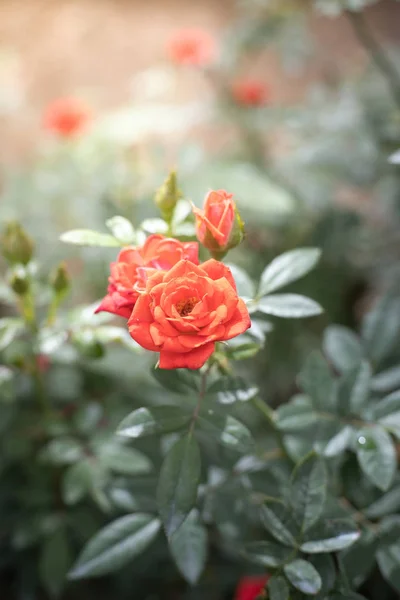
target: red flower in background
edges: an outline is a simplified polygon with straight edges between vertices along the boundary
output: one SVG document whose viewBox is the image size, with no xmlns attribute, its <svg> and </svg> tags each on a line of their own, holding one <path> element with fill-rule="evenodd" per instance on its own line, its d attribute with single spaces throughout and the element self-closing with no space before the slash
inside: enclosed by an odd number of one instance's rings
<svg viewBox="0 0 400 600">
<path fill-rule="evenodd" d="M 236 594 L 234 600 L 255 600 L 264 588 L 269 578 L 268 576 L 249 576 L 241 579 L 236 590 Z"/>
<path fill-rule="evenodd" d="M 164 369 L 174 369 L 179 368 L 198 369 L 203 366 L 214 351 L 216 342 L 232 339 L 247 330 L 251 325 L 249 314 L 245 304 L 237 295 L 236 286 L 230 269 L 220 262 L 212 259 L 198 266 L 187 260 L 179 261 L 169 272 L 157 272 L 148 280 L 145 293 L 139 296 L 128 322 L 129 331 L 133 339 L 145 349 L 160 353 L 159 368 Z"/>
<path fill-rule="evenodd" d="M 169 41 L 167 48 L 170 59 L 177 64 L 203 67 L 208 65 L 214 61 L 217 51 L 216 43 L 214 37 L 205 30 L 198 28 L 189 28 L 176 31 Z"/>
<path fill-rule="evenodd" d="M 233 97 L 237 103 L 243 106 L 259 107 L 267 104 L 270 99 L 270 90 L 268 86 L 260 80 L 252 79 L 238 81 L 232 85 L 232 93 Z"/>
<path fill-rule="evenodd" d="M 145 290 L 148 277 L 156 271 L 167 271 L 178 262 L 183 259 L 188 259 L 195 264 L 198 264 L 198 244 L 194 242 L 183 243 L 171 238 L 167 238 L 160 234 L 154 234 L 149 236 L 142 247 L 126 247 L 119 254 L 116 262 L 111 263 L 111 273 L 109 280 L 108 293 L 101 303 L 96 312 L 106 311 L 123 317 L 129 318 L 140 293 Z"/>
<path fill-rule="evenodd" d="M 81 100 L 74 98 L 60 98 L 51 103 L 46 109 L 43 116 L 43 125 L 45 129 L 62 137 L 69 138 L 81 133 L 88 125 L 92 117 L 92 112 L 88 106 Z"/>
</svg>

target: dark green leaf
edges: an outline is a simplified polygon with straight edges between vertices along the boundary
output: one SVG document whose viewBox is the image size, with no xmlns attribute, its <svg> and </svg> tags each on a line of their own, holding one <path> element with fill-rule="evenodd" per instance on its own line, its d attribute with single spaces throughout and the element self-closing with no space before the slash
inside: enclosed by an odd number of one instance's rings
<svg viewBox="0 0 400 600">
<path fill-rule="evenodd" d="M 129 475 L 134 475 L 151 472 L 152 468 L 151 461 L 142 453 L 135 449 L 117 445 L 118 444 L 110 444 L 102 447 L 99 456 L 102 464 L 106 467 L 118 473 Z"/>
<path fill-rule="evenodd" d="M 370 530 L 364 530 L 357 541 L 350 547 L 341 553 L 341 558 L 347 578 L 350 582 L 353 588 L 358 589 L 367 579 L 375 565 L 375 555 L 377 547 L 377 539 L 374 533 Z"/>
<path fill-rule="evenodd" d="M 193 510 L 188 516 L 179 529 L 169 540 L 171 552 L 180 572 L 187 581 L 192 585 L 196 584 L 205 566 L 207 555 L 207 530 L 200 521 L 197 510 Z"/>
<path fill-rule="evenodd" d="M 323 597 L 334 588 L 336 580 L 336 568 L 335 563 L 333 557 L 329 554 L 315 554 L 310 557 L 310 561 L 316 569 L 320 575 L 322 583 L 322 587 L 320 592 L 320 596 Z"/>
<path fill-rule="evenodd" d="M 383 517 L 399 511 L 400 509 L 400 484 L 391 489 L 378 499 L 374 502 L 364 511 L 366 516 L 371 519 L 375 519 Z"/>
<path fill-rule="evenodd" d="M 131 561 L 135 556 L 140 555 L 155 538 L 160 528 L 160 521 L 147 514 L 136 514 L 122 517 L 109 524 L 97 533 L 85 546 L 72 570 L 69 574 L 69 579 L 80 579 L 86 577 L 95 577 L 116 571 Z"/>
<path fill-rule="evenodd" d="M 199 448 L 194 436 L 190 433 L 175 444 L 167 455 L 161 469 L 157 492 L 157 498 L 160 513 L 168 538 L 176 532 L 196 503 L 197 493 L 201 470 L 201 461 Z"/>
<path fill-rule="evenodd" d="M 52 440 L 42 451 L 41 457 L 54 464 L 73 464 L 85 456 L 81 445 L 79 441 L 71 437 L 63 437 Z"/>
<path fill-rule="evenodd" d="M 314 268 L 320 257 L 321 253 L 319 249 L 315 248 L 302 248 L 286 252 L 277 257 L 266 267 L 261 276 L 258 296 L 263 296 L 283 287 L 292 282 L 302 277 Z"/>
<path fill-rule="evenodd" d="M 251 561 L 262 566 L 274 568 L 278 567 L 287 561 L 291 556 L 293 552 L 292 548 L 285 547 L 273 542 L 268 542 L 261 541 L 257 542 L 252 542 L 245 545 L 245 556 Z"/>
<path fill-rule="evenodd" d="M 220 443 L 232 449 L 245 453 L 251 453 L 254 448 L 254 441 L 248 428 L 234 418 L 229 415 L 219 415 L 214 412 L 210 415 L 202 415 L 198 417 L 197 422 L 200 427 L 206 432 L 213 437 Z"/>
<path fill-rule="evenodd" d="M 269 579 L 267 587 L 268 591 L 268 596 L 270 600 L 289 600 L 289 587 L 286 581 L 282 576 L 278 575 L 274 575 Z"/>
<path fill-rule="evenodd" d="M 281 502 L 269 502 L 268 504 L 264 504 L 261 508 L 261 519 L 266 529 L 270 532 L 273 537 L 285 545 L 291 547 L 296 547 L 296 540 L 291 531 L 290 520 L 290 515 Z"/>
<path fill-rule="evenodd" d="M 398 536 L 397 539 L 390 542 L 381 543 L 376 556 L 380 571 L 389 584 L 399 592 L 400 592 L 400 539 Z"/>
<path fill-rule="evenodd" d="M 400 305 L 399 300 L 388 295 L 380 300 L 374 308 L 363 321 L 362 334 L 368 355 L 375 364 L 380 364 L 383 360 L 391 351 L 397 342 L 400 329 Z"/>
<path fill-rule="evenodd" d="M 68 505 L 72 505 L 80 501 L 86 494 L 90 488 L 92 483 L 91 468 L 89 460 L 83 460 L 71 466 L 65 471 L 62 482 L 62 497 L 64 502 Z"/>
<path fill-rule="evenodd" d="M 257 304 L 257 310 L 263 313 L 283 318 L 306 318 L 321 314 L 323 311 L 322 307 L 315 301 L 307 297 L 296 294 L 275 294 L 270 296 L 266 296 L 260 299 Z"/>
<path fill-rule="evenodd" d="M 360 467 L 373 484 L 383 491 L 388 490 L 392 483 L 396 471 L 397 463 L 397 458 L 395 449 L 390 435 L 381 427 L 369 427 L 359 431 L 357 441 L 357 456 Z"/>
<path fill-rule="evenodd" d="M 311 595 L 315 595 L 321 590 L 322 582 L 319 574 L 312 564 L 307 561 L 300 559 L 298 559 L 284 566 L 284 571 L 286 576 L 294 587 L 305 594 Z"/>
<path fill-rule="evenodd" d="M 199 377 L 198 373 L 187 369 L 176 369 L 172 370 L 155 368 L 156 369 L 152 369 L 152 374 L 159 384 L 172 392 L 177 393 L 186 394 L 191 391 L 199 391 Z"/>
<path fill-rule="evenodd" d="M 301 372 L 298 377 L 299 384 L 302 390 L 311 397 L 314 407 L 322 411 L 330 411 L 335 408 L 336 400 L 336 386 L 328 365 L 326 361 L 323 357 L 320 352 L 314 351 L 309 356 Z"/>
<path fill-rule="evenodd" d="M 308 398 L 307 397 L 307 402 L 302 403 L 292 402 L 280 406 L 276 412 L 278 429 L 285 432 L 294 432 L 305 428 L 317 422 L 319 417 Z"/>
<path fill-rule="evenodd" d="M 319 518 L 323 510 L 326 497 L 327 485 L 328 482 L 326 468 L 324 462 L 314 454 L 310 454 L 300 463 L 296 467 L 293 473 L 291 481 L 290 500 L 294 516 L 301 526 L 302 531 L 308 530 Z"/>
<path fill-rule="evenodd" d="M 331 325 L 325 330 L 324 337 L 324 352 L 333 365 L 340 373 L 356 367 L 361 362 L 363 355 L 362 347 L 358 338 L 351 330 L 345 327 L 337 325 Z"/>
<path fill-rule="evenodd" d="M 355 414 L 359 414 L 368 402 L 370 390 L 371 368 L 367 361 L 362 361 L 360 365 L 354 371 L 354 381 L 349 399 L 350 401 L 351 412 Z"/>
<path fill-rule="evenodd" d="M 53 534 L 46 538 L 41 553 L 39 567 L 41 580 L 46 590 L 50 596 L 55 598 L 59 596 L 65 584 L 68 570 L 71 564 L 71 558 L 69 545 L 64 528 L 58 528 Z"/>
<path fill-rule="evenodd" d="M 341 454 L 348 448 L 349 448 L 354 437 L 354 431 L 352 427 L 346 424 L 334 437 L 330 439 L 325 448 L 322 454 L 327 457 L 332 457 L 337 456 Z"/>
<path fill-rule="evenodd" d="M 360 537 L 360 533 L 352 520 L 339 518 L 337 519 L 323 519 L 308 531 L 307 535 L 301 546 L 301 550 L 306 553 L 313 554 L 332 552 L 344 549 L 351 545 Z"/>
<path fill-rule="evenodd" d="M 217 394 L 219 402 L 222 404 L 231 404 L 237 401 L 247 401 L 254 397 L 258 392 L 258 388 L 249 385 L 242 378 L 236 377 L 223 377 L 214 382 L 208 387 L 207 392 L 209 394 Z"/>
<path fill-rule="evenodd" d="M 67 243 L 86 246 L 109 247 L 121 247 L 121 242 L 109 234 L 105 234 L 94 231 L 83 229 L 79 229 L 66 232 L 60 236 L 60 240 Z"/>
<path fill-rule="evenodd" d="M 178 430 L 186 425 L 190 420 L 191 416 L 183 412 L 180 408 L 173 406 L 156 406 L 158 407 L 140 408 L 131 413 L 122 421 L 117 430 L 118 434 L 126 437 L 137 438 L 153 435 L 158 435 Z"/>
<path fill-rule="evenodd" d="M 15 379 L 13 371 L 7 367 L 0 365 L 0 402 L 5 403 L 12 401 L 15 397 L 16 390 L 15 389 Z"/>
<path fill-rule="evenodd" d="M 371 389 L 376 392 L 383 393 L 387 393 L 400 387 L 400 367 L 396 366 L 380 372 L 373 377 L 371 381 Z"/>
</svg>

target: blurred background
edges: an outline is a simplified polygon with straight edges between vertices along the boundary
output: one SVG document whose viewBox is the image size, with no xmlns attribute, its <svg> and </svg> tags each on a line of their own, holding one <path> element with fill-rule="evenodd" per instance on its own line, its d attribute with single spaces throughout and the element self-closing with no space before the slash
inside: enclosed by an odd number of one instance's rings
<svg viewBox="0 0 400 600">
<path fill-rule="evenodd" d="M 320 346 L 323 327 L 334 322 L 358 329 L 363 316 L 379 296 L 397 293 L 400 276 L 400 3 L 395 0 L 147 0 L 0 0 L 0 224 L 16 219 L 26 227 L 36 244 L 36 256 L 45 271 L 65 259 L 72 283 L 68 306 L 95 302 L 104 294 L 110 263 L 115 257 L 115 249 L 70 248 L 59 241 L 60 233 L 77 227 L 105 231 L 104 220 L 119 214 L 136 223 L 158 217 L 153 194 L 173 167 L 184 195 L 200 207 L 207 190 L 223 188 L 233 193 L 246 224 L 247 240 L 228 257 L 257 280 L 264 266 L 278 253 L 300 246 L 321 246 L 323 253 L 319 269 L 292 288 L 318 300 L 326 310 L 322 318 L 281 324 L 268 334 L 265 349 L 253 360 L 238 367 L 257 382 L 266 401 L 275 406 L 296 392 L 295 376 L 310 349 Z M 100 421 L 110 436 L 120 416 L 146 399 L 159 403 L 164 400 L 143 374 L 152 359 L 125 348 L 103 349 L 103 337 L 75 340 L 73 351 L 66 352 L 58 338 L 44 344 L 40 353 L 47 358 L 45 378 L 55 405 L 69 414 L 85 408 L 89 422 L 84 434 L 90 437 Z M 32 528 L 33 516 L 53 514 L 52 497 L 40 498 L 48 483 L 35 475 L 27 479 L 23 464 L 32 449 L 20 446 L 21 430 L 18 425 L 12 443 L 5 442 L 0 520 L 4 523 L 1 565 L 7 600 L 56 597 L 63 593 L 65 573 L 72 561 L 65 559 L 56 585 L 43 567 L 43 544 L 54 524 Z M 100 597 L 157 599 L 232 598 L 237 576 L 235 560 L 226 549 L 214 549 L 205 586 L 194 592 L 183 584 L 161 545 L 157 555 L 145 557 L 134 569 L 106 582 L 108 587 L 67 587 L 66 598 Z M 68 533 L 68 555 L 74 556 L 85 540 L 114 512 L 149 502 L 152 482 L 140 480 L 138 498 L 122 478 L 117 483 L 126 495 L 110 494 L 103 477 L 79 505 L 72 501 L 68 517 L 73 533 Z M 14 314 L 3 286 L 0 295 L 2 316 Z M 3 363 L 9 365 L 24 351 L 19 346 L 8 348 Z M 395 347 L 383 366 L 388 370 L 398 363 L 399 349 Z M 77 322 L 92 326 L 87 313 L 74 313 Z M 35 487 L 38 497 L 34 508 L 26 499 Z M 157 222 L 148 221 L 146 232 L 157 231 Z M 189 239 L 193 232 L 190 222 L 181 237 Z M 14 393 L 29 395 L 29 386 Z M 107 489 L 106 500 L 97 491 Z"/>
</svg>

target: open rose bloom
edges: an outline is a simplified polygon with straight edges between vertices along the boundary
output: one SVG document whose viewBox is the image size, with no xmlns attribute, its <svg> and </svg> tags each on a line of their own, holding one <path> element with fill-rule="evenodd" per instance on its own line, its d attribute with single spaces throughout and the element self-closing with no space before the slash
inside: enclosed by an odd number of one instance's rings
<svg viewBox="0 0 400 600">
<path fill-rule="evenodd" d="M 138 298 L 128 323 L 129 330 L 133 339 L 146 349 L 160 353 L 159 367 L 163 369 L 173 369 L 177 368 L 200 369 L 214 351 L 216 342 L 228 340 L 237 336 L 247 330 L 251 325 L 249 314 L 244 302 L 238 297 L 235 284 L 230 269 L 218 261 L 212 259 L 199 266 L 188 260 L 181 260 L 168 272 L 157 271 L 147 280 L 146 289 Z"/>
<path fill-rule="evenodd" d="M 238 245 L 243 238 L 243 225 L 233 199 L 233 195 L 223 190 L 210 191 L 205 198 L 203 210 L 193 207 L 193 211 L 196 219 L 196 230 L 197 236 L 200 242 L 213 253 L 222 255 L 231 248 Z"/>
<path fill-rule="evenodd" d="M 167 238 L 160 234 L 155 234 L 149 236 L 142 247 L 130 247 L 122 249 L 116 262 L 111 264 L 111 273 L 109 280 L 108 292 L 96 312 L 106 311 L 125 318 L 129 318 L 140 293 L 145 291 L 148 278 L 156 271 L 167 271 L 179 261 L 183 259 L 189 259 L 193 264 L 198 264 L 198 244 L 194 242 L 183 243 L 172 238 Z"/>
</svg>

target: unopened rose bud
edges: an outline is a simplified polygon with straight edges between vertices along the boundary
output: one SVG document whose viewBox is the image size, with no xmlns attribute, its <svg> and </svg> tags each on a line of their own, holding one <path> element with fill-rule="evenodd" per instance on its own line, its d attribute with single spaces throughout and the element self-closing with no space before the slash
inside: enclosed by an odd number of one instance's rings
<svg viewBox="0 0 400 600">
<path fill-rule="evenodd" d="M 159 208 L 165 221 L 168 223 L 171 221 L 174 210 L 177 203 L 182 197 L 182 193 L 178 188 L 176 171 L 171 171 L 167 178 L 157 191 L 155 198 L 155 202 Z"/>
<path fill-rule="evenodd" d="M 211 253 L 214 258 L 221 260 L 228 250 L 238 245 L 242 242 L 244 235 L 244 225 L 231 194 L 222 189 L 217 191 L 210 191 L 206 197 L 203 210 L 193 207 L 193 211 L 196 218 L 196 232 L 199 240 Z"/>
<path fill-rule="evenodd" d="M 28 292 L 29 288 L 29 280 L 23 275 L 25 274 L 14 273 L 10 281 L 10 286 L 15 293 L 20 296 L 24 296 Z"/>
<path fill-rule="evenodd" d="M 53 289 L 57 295 L 61 295 L 65 294 L 69 290 L 70 284 L 70 279 L 66 267 L 65 263 L 60 263 L 54 272 L 50 279 L 50 283 Z"/>
<path fill-rule="evenodd" d="M 1 252 L 5 259 L 11 264 L 28 264 L 32 257 L 34 246 L 33 242 L 22 227 L 18 222 L 9 222 L 6 226 L 4 231 L 0 239 Z"/>
</svg>

